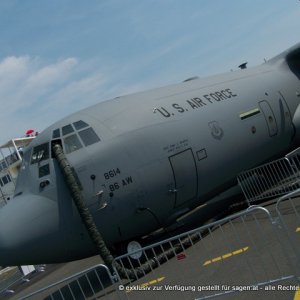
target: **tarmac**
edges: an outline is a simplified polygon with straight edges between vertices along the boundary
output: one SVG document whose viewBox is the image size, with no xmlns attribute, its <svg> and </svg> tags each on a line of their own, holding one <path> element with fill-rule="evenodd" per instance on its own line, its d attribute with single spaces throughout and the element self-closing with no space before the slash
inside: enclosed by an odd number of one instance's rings
<svg viewBox="0 0 300 300">
<path fill-rule="evenodd" d="M 206 299 L 216 297 L 231 299 L 279 299 L 296 300 L 300 299 L 299 269 L 297 265 L 300 260 L 292 245 L 300 246 L 300 218 L 294 213 L 300 211 L 300 201 L 298 197 L 293 207 L 288 200 L 281 205 L 280 210 L 294 244 L 291 244 L 285 230 L 279 222 L 274 203 L 267 203 L 266 207 L 270 213 L 270 215 L 262 209 L 258 209 L 252 213 L 232 218 L 223 223 L 208 227 L 200 241 L 193 243 L 194 245 L 176 253 L 177 254 L 145 276 L 135 281 L 123 280 L 106 289 L 90 299 L 165 299 Z M 1 299 L 15 300 L 51 284 L 102 262 L 99 255 L 86 259 L 69 263 L 53 265 L 47 265 L 44 272 L 34 274 L 30 276 L 30 281 L 25 283 L 19 282 L 12 287 L 14 294 L 0 295 Z M 192 239 L 194 232 L 175 240 L 182 243 L 187 238 Z M 47 294 L 43 293 L 29 298 L 30 299 L 45 299 Z M 175 239 L 168 244 L 174 245 Z M 60 295 L 57 299 L 63 299 Z M 57 289 L 53 288 L 50 293 Z M 79 295 L 77 299 L 82 299 Z"/>
</svg>

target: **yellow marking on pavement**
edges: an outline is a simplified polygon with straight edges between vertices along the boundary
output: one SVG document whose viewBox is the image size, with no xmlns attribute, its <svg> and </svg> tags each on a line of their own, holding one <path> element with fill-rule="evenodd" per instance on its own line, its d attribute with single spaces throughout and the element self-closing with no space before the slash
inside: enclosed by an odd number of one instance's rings
<svg viewBox="0 0 300 300">
<path fill-rule="evenodd" d="M 212 258 L 212 262 L 216 262 L 221 260 L 222 258 L 223 257 L 218 257 L 213 259 Z"/>
<path fill-rule="evenodd" d="M 300 227 L 297 227 L 296 230 L 296 232 L 300 232 Z"/>
<path fill-rule="evenodd" d="M 155 279 L 151 281 L 144 283 L 143 283 L 140 285 L 138 286 L 142 288 L 148 286 L 158 283 L 164 280 L 165 278 L 166 277 L 162 277 Z M 133 290 L 129 290 L 127 291 L 125 292 L 128 293 L 129 293 Z"/>
<path fill-rule="evenodd" d="M 245 248 L 242 249 L 240 249 L 233 252 L 233 255 L 236 255 L 241 253 L 247 250 L 248 249 L 244 250 Z"/>
<path fill-rule="evenodd" d="M 300 300 L 300 289 L 297 291 L 296 292 L 293 300 Z"/>
<path fill-rule="evenodd" d="M 224 255 L 223 254 L 222 258 L 225 259 L 232 256 L 234 254 L 230 253 L 229 253 Z"/>
<path fill-rule="evenodd" d="M 140 286 L 146 286 L 155 284 L 165 279 L 165 277 L 160 277 L 162 278 L 155 279 L 146 283 L 145 283 Z"/>
<path fill-rule="evenodd" d="M 250 248 L 248 247 L 244 247 L 244 248 L 236 250 L 230 253 L 225 254 L 221 256 L 214 258 L 210 260 L 208 260 L 202 265 L 205 266 L 206 266 L 212 263 L 218 262 L 219 261 L 223 259 L 226 259 L 232 256 L 240 254 L 248 250 Z"/>
</svg>

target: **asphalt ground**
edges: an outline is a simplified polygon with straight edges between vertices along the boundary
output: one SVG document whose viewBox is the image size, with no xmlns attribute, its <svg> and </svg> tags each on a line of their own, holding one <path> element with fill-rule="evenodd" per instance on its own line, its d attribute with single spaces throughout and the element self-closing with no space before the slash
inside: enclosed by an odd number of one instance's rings
<svg viewBox="0 0 300 300">
<path fill-rule="evenodd" d="M 285 221 L 284 225 L 278 222 L 278 217 L 275 211 L 275 204 L 270 204 L 265 207 L 270 211 L 271 217 L 264 211 L 259 209 L 252 213 L 234 219 L 219 226 L 210 227 L 208 234 L 192 246 L 186 249 L 142 278 L 132 281 L 124 280 L 105 290 L 106 296 L 101 291 L 96 298 L 103 299 L 199 299 L 212 297 L 217 294 L 224 295 L 229 299 L 283 299 L 296 300 L 300 299 L 300 292 L 296 290 L 299 283 L 293 275 L 299 276 L 299 257 L 294 248 L 300 245 L 300 220 L 295 211 L 300 212 L 300 198 L 282 203 L 280 210 Z M 28 294 L 96 264 L 103 263 L 98 255 L 91 258 L 70 263 L 46 266 L 45 272 L 34 274 L 29 283 L 19 283 L 12 288 L 16 292 L 12 295 L 6 294 L 0 299 L 19 299 Z M 43 299 L 47 294 L 43 293 L 29 299 Z M 284 227 L 284 226 L 287 226 L 290 237 Z M 291 244 L 289 238 L 295 243 Z M 52 288 L 51 293 L 56 290 Z"/>
</svg>

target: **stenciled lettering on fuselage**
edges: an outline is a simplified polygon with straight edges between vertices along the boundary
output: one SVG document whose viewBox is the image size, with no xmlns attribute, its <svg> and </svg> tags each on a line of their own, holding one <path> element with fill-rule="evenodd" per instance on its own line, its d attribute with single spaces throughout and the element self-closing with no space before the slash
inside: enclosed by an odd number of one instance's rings
<svg viewBox="0 0 300 300">
<path fill-rule="evenodd" d="M 101 185 L 105 188 L 108 186 L 110 192 L 115 192 L 120 189 L 126 187 L 131 184 L 133 183 L 133 179 L 131 175 L 129 176 L 119 178 L 123 175 L 122 174 L 121 169 L 117 167 L 118 168 L 113 168 L 111 169 L 106 171 L 103 175 L 104 179 L 109 183 Z"/>
<path fill-rule="evenodd" d="M 182 114 L 186 112 L 195 110 L 196 109 L 203 108 L 211 104 L 217 103 L 222 101 L 225 100 L 231 99 L 237 96 L 237 94 L 233 93 L 230 88 L 219 91 L 213 92 L 212 92 L 208 94 L 205 94 L 199 97 L 195 97 L 187 100 L 182 104 L 176 103 L 172 103 L 170 106 L 172 107 L 162 107 L 156 108 L 152 111 L 155 113 L 160 113 L 163 117 L 168 118 L 177 114 Z"/>
</svg>

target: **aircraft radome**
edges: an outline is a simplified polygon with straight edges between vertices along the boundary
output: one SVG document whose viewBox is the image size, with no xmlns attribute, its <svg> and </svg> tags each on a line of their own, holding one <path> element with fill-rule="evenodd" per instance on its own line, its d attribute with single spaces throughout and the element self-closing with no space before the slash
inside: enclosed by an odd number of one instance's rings
<svg viewBox="0 0 300 300">
<path fill-rule="evenodd" d="M 259 66 L 210 77 L 188 80 L 179 84 L 115 98 L 77 112 L 57 122 L 39 134 L 24 151 L 24 157 L 17 183 L 14 198 L 0 212 L 0 266 L 63 262 L 94 255 L 96 250 L 81 221 L 52 149 L 55 144 L 60 144 L 77 177 L 83 197 L 106 244 L 115 256 L 132 241 L 142 242 L 145 236 L 151 237 L 153 232 L 161 228 L 167 231 L 180 229 L 196 219 L 203 218 L 203 222 L 221 212 L 238 190 L 236 179 L 238 173 L 283 155 L 298 146 L 300 125 L 300 43 Z M 195 218 L 187 213 L 202 205 Z M 202 211 L 208 208 L 208 214 Z"/>
</svg>

